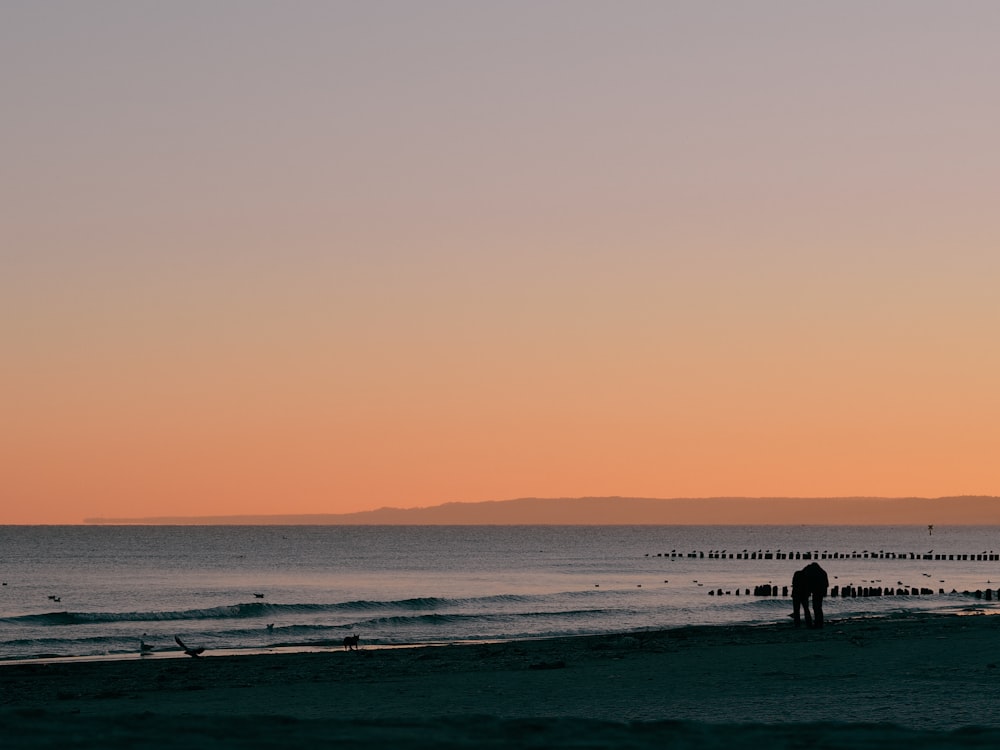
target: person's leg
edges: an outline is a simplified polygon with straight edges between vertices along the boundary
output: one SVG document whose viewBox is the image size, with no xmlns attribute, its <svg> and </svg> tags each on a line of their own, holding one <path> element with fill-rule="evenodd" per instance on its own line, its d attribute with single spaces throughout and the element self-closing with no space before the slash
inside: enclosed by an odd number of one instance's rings
<svg viewBox="0 0 1000 750">
<path fill-rule="evenodd" d="M 800 627 L 800 610 L 802 606 L 802 598 L 793 592 L 793 622 L 796 627 Z"/>
<path fill-rule="evenodd" d="M 822 606 L 823 598 L 823 594 L 818 592 L 813 594 L 813 607 L 815 618 L 815 628 L 823 628 L 823 611 Z"/>
</svg>

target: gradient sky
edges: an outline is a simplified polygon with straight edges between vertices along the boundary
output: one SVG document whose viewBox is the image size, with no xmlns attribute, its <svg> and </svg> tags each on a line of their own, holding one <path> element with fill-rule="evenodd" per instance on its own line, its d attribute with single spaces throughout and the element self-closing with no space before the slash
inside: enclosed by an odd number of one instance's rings
<svg viewBox="0 0 1000 750">
<path fill-rule="evenodd" d="M 91 516 L 336 512 L 530 496 L 626 495 L 652 497 L 1000 494 L 1000 209 L 1000 4 L 993 2 L 470 2 L 26 1 L 0 4 L 0 344 L 0 523 L 74 523 Z"/>
</svg>

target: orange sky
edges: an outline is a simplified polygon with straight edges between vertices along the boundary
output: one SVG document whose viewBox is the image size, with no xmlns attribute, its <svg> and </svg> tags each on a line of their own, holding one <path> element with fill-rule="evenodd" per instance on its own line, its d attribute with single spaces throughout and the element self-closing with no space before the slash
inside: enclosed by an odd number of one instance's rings
<svg viewBox="0 0 1000 750">
<path fill-rule="evenodd" d="M 84 517 L 335 512 L 529 496 L 927 496 L 1000 493 L 998 332 L 1000 127 L 996 4 L 903 2 L 830 4 L 512 2 L 493 6 L 433 1 L 426 3 L 170 3 L 133 12 L 127 2 L 9 4 L 0 9 L 0 87 L 5 92 L 0 237 L 0 523 L 77 523 Z"/>
</svg>

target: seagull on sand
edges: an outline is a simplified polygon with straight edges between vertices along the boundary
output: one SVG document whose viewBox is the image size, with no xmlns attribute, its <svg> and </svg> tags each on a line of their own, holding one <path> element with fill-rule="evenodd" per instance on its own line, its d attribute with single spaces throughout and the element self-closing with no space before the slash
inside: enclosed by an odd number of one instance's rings
<svg viewBox="0 0 1000 750">
<path fill-rule="evenodd" d="M 205 651 L 204 647 L 191 648 L 186 646 L 176 634 L 174 640 L 186 654 L 192 657 L 198 657 Z"/>
</svg>

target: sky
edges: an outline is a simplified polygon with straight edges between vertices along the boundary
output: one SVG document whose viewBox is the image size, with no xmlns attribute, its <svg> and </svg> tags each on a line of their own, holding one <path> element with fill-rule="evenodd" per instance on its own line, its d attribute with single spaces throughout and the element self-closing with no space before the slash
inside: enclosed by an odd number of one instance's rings
<svg viewBox="0 0 1000 750">
<path fill-rule="evenodd" d="M 345 512 L 524 497 L 917 496 L 1000 494 L 1000 296 L 1000 147 L 1000 4 L 992 2 L 804 2 L 382 1 L 336 2 L 17 0 L 0 4 L 0 523 L 77 523 L 87 517 Z"/>
</svg>

